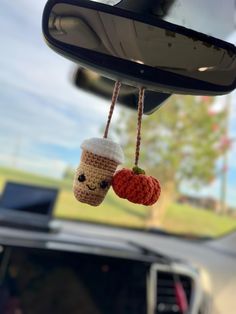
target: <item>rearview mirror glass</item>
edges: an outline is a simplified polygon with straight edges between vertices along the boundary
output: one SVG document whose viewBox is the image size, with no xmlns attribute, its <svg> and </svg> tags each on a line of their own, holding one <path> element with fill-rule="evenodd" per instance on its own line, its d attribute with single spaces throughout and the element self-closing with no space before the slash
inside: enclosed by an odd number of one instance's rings
<svg viewBox="0 0 236 314">
<path fill-rule="evenodd" d="M 150 89 L 170 93 L 205 94 L 212 95 L 223 94 L 231 91 L 235 88 L 236 78 L 236 51 L 233 45 L 206 35 L 157 19 L 138 15 L 131 12 L 94 2 L 78 0 L 50 0 L 45 8 L 43 22 L 43 29 L 45 37 L 50 46 L 58 52 L 87 67 L 114 79 L 120 79 L 128 84 L 136 86 L 141 84 Z"/>
</svg>

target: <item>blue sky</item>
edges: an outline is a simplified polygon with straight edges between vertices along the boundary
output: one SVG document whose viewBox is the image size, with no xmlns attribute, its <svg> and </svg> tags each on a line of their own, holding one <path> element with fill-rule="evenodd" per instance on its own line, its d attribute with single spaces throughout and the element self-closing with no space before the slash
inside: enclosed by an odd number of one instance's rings
<svg viewBox="0 0 236 314">
<path fill-rule="evenodd" d="M 51 176 L 60 177 L 67 164 L 76 165 L 80 157 L 80 143 L 86 138 L 97 136 L 101 125 L 105 122 L 109 106 L 108 102 L 78 90 L 72 86 L 71 79 L 74 65 L 69 61 L 56 54 L 46 46 L 41 33 L 41 18 L 45 0 L 30 1 L 26 0 L 11 1 L 7 0 L 1 0 L 0 8 L 1 49 L 0 70 L 0 165 L 11 166 L 20 168 Z M 236 161 L 235 156 L 236 150 L 235 145 L 230 154 L 230 162 L 228 202 L 236 207 Z M 199 193 L 206 195 L 218 195 L 219 189 L 219 181 L 216 182 Z M 236 107 L 233 102 L 230 132 L 236 138 Z M 225 98 L 220 97 L 217 102 L 221 105 L 225 102 Z M 233 97 L 232 102 L 236 101 Z"/>
<path fill-rule="evenodd" d="M 0 81 L 0 142 L 1 146 L 0 159 L 0 164 L 13 165 L 33 171 L 56 176 L 60 176 L 66 164 L 76 164 L 80 156 L 80 144 L 83 139 L 97 134 L 102 122 L 105 121 L 109 103 L 101 99 L 76 90 L 71 83 L 72 72 L 74 68 L 72 63 L 56 54 L 47 47 L 43 39 L 41 31 L 41 18 L 45 1 L 36 1 L 20 0 L 16 3 L 8 0 L 1 0 L 0 7 L 0 26 L 3 31 L 1 36 Z"/>
</svg>

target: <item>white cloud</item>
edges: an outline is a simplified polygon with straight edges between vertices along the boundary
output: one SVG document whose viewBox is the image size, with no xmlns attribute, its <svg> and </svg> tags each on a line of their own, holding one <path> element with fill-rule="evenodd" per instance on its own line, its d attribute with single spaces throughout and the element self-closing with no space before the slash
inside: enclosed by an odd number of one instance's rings
<svg viewBox="0 0 236 314">
<path fill-rule="evenodd" d="M 65 147 L 75 147 L 79 146 L 81 140 L 85 137 L 96 136 L 98 133 L 103 120 L 105 124 L 106 116 L 95 114 L 96 115 L 84 108 L 75 109 L 70 103 L 64 104 L 58 103 L 55 99 L 37 98 L 37 95 L 30 95 L 29 92 L 23 93 L 16 90 L 13 98 L 10 90 L 6 92 L 2 90 L 2 99 L 0 99 L 0 113 L 1 117 L 0 131 L 0 135 L 6 136 L 6 133 L 13 136 L 21 135 L 22 137 L 26 137 L 49 144 L 59 145 Z M 106 107 L 102 101 L 97 100 L 98 105 Z"/>
<path fill-rule="evenodd" d="M 65 102 L 78 111 L 82 109 L 87 110 L 89 102 L 90 109 L 99 116 L 104 114 L 105 110 L 104 106 L 107 102 L 103 100 L 103 105 L 99 105 L 102 101 L 92 96 L 77 90 L 72 84 L 71 73 L 74 64 L 51 50 L 46 44 L 43 38 L 41 25 L 42 13 L 46 1 L 36 1 L 37 3 L 26 0 L 19 0 L 17 6 L 13 3 L 5 0 L 0 5 L 0 11 L 5 10 L 4 14 L 0 20 L 0 25 L 1 29 L 7 29 L 7 32 L 3 32 L 1 38 L 2 43 L 1 48 L 1 57 L 0 64 L 1 68 L 0 77 L 0 81 L 11 84 L 11 85 L 32 93 L 46 97 L 52 98 L 62 103 Z"/>
<path fill-rule="evenodd" d="M 20 170 L 42 175 L 44 175 L 48 177 L 57 178 L 55 179 L 61 178 L 66 168 L 67 164 L 67 163 L 62 160 L 55 159 L 42 157 L 38 156 L 29 156 L 31 155 L 25 156 L 15 156 L 11 154 L 2 154 L 1 152 L 0 157 L 0 164 L 6 167 L 14 168 Z"/>
<path fill-rule="evenodd" d="M 12 167 L 16 163 L 20 169 L 48 175 L 61 176 L 67 163 L 76 163 L 80 153 L 79 147 L 82 140 L 88 137 L 97 136 L 101 125 L 105 123 L 109 107 L 109 102 L 78 90 L 72 84 L 71 73 L 75 65 L 52 51 L 44 42 L 41 29 L 41 15 L 46 1 L 38 0 L 34 2 L 26 0 L 20 0 L 16 3 L 6 0 L 1 0 L 0 5 L 0 27 L 3 31 L 1 36 L 0 83 L 0 164 Z M 77 155 L 69 157 L 70 153 Z"/>
</svg>

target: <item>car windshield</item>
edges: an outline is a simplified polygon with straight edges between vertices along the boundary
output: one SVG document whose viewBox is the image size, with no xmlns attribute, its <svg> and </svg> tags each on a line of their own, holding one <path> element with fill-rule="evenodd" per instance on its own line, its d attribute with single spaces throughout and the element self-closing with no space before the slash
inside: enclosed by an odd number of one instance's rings
<svg viewBox="0 0 236 314">
<path fill-rule="evenodd" d="M 61 219 L 67 219 L 128 228 L 137 228 L 148 231 L 153 230 L 182 235 L 202 237 L 217 237 L 236 229 L 236 165 L 234 156 L 236 152 L 236 111 L 234 94 L 222 97 L 209 97 L 172 95 L 159 110 L 143 119 L 140 165 L 149 174 L 158 178 L 162 185 L 162 196 L 158 203 L 150 207 L 136 205 L 117 197 L 111 189 L 101 206 L 93 207 L 77 202 L 74 197 L 72 190 L 73 177 L 80 160 L 81 152 L 80 146 L 83 140 L 94 137 L 102 137 L 109 110 L 110 102 L 75 87 L 73 83 L 73 76 L 77 68 L 75 64 L 56 54 L 47 47 L 42 37 L 41 18 L 45 0 L 32 1 L 22 0 L 15 1 L 1 0 L 0 7 L 1 45 L 0 72 L 0 190 L 2 192 L 7 182 L 18 182 L 49 187 L 59 187 L 59 195 L 54 210 L 54 216 Z M 123 166 L 131 168 L 134 162 L 137 112 L 117 105 L 112 123 L 110 136 L 123 146 L 126 160 Z M 236 37 L 231 34 L 232 43 Z"/>
</svg>

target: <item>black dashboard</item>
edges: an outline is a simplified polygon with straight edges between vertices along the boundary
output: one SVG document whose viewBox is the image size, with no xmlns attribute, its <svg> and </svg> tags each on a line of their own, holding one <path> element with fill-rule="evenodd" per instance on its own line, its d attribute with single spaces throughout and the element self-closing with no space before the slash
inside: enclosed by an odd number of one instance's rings
<svg viewBox="0 0 236 314">
<path fill-rule="evenodd" d="M 147 303 L 146 299 L 147 289 L 147 276 L 150 267 L 150 263 L 102 256 L 93 256 L 86 254 L 80 254 L 38 249 L 21 248 L 7 247 L 2 255 L 2 274 L 0 300 L 0 313 L 5 314 L 9 314 L 9 308 L 14 307 L 13 313 L 32 314 L 50 314 L 54 313 L 61 314 L 67 313 L 74 314 L 92 314 L 101 313 L 108 314 L 113 313 L 134 314 L 143 314 L 147 313 Z"/>
<path fill-rule="evenodd" d="M 167 314 L 186 314 L 181 309 L 180 298 L 176 290 L 177 284 L 181 284 L 188 308 L 193 309 L 195 305 L 196 285 L 196 276 L 190 268 L 180 260 L 169 258 L 142 245 L 136 241 L 131 233 L 127 240 L 112 236 L 94 234 L 88 230 L 83 232 L 83 225 L 76 225 L 76 230 L 70 225 L 70 232 L 46 233 L 2 227 L 0 229 L 0 314 L 13 314 L 17 313 L 26 314 L 95 314 L 99 313 L 104 314 L 113 313 L 128 314 L 156 314 L 160 313 Z M 108 232 L 109 228 L 103 228 L 103 232 Z"/>
</svg>

